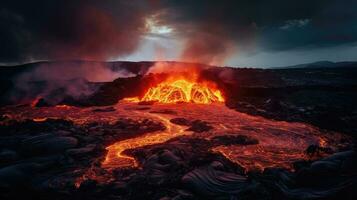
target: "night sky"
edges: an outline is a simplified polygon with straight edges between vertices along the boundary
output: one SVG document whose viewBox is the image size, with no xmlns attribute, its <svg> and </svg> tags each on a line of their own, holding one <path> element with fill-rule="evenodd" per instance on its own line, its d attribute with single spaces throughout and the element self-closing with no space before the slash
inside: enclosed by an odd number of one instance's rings
<svg viewBox="0 0 357 200">
<path fill-rule="evenodd" d="M 270 0 L 165 0 L 96 0 L 22 0 L 1 0 L 0 5 L 0 64 L 14 64 L 46 60 L 130 60 L 134 61 L 151 60 L 174 60 L 245 67 L 270 67 L 291 65 L 324 60 L 337 61 L 357 61 L 357 0 Z"/>
</svg>

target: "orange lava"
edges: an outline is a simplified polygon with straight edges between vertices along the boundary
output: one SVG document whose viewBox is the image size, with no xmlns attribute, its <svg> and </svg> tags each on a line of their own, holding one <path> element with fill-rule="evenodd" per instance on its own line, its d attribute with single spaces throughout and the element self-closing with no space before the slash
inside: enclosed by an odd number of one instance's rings
<svg viewBox="0 0 357 200">
<path fill-rule="evenodd" d="M 154 87 L 149 88 L 144 96 L 140 101 L 156 101 L 162 103 L 190 102 L 194 103 L 203 104 L 209 104 L 215 102 L 224 102 L 224 98 L 220 90 L 216 89 L 213 85 L 206 82 L 199 83 L 199 82 L 182 79 L 178 79 L 176 80 L 168 80 L 161 83 Z"/>
<path fill-rule="evenodd" d="M 36 107 L 36 106 L 41 98 L 42 97 L 37 97 L 31 102 L 30 106 L 31 104 L 31 107 Z"/>
<path fill-rule="evenodd" d="M 47 120 L 49 118 L 46 117 L 42 117 L 44 118 L 33 118 L 32 120 L 35 122 L 43 122 Z"/>
<path fill-rule="evenodd" d="M 155 118 L 161 121 L 166 126 L 166 130 L 153 133 L 149 133 L 143 136 L 132 138 L 125 140 L 120 141 L 114 144 L 107 147 L 108 152 L 102 166 L 107 169 L 115 168 L 130 167 L 138 167 L 138 164 L 134 157 L 125 154 L 125 150 L 133 149 L 145 146 L 154 144 L 163 143 L 175 137 L 191 134 L 186 132 L 183 127 L 170 123 L 169 118 L 155 114 L 143 113 L 141 114 L 146 115 L 151 118 Z"/>
<path fill-rule="evenodd" d="M 64 109 L 70 109 L 71 107 L 71 106 L 63 104 L 62 105 L 58 105 L 54 106 L 57 108 Z"/>
<path fill-rule="evenodd" d="M 136 103 L 141 101 L 140 100 L 138 97 L 128 97 L 121 100 L 123 100 L 123 101 Z"/>
<path fill-rule="evenodd" d="M 306 157 L 305 150 L 311 145 L 330 148 L 332 152 L 336 152 L 341 148 L 349 147 L 351 139 L 348 137 L 338 133 L 324 131 L 305 123 L 297 123 L 271 120 L 261 117 L 244 114 L 228 108 L 224 105 L 220 103 L 204 104 L 188 103 L 176 104 L 155 104 L 150 106 L 149 109 L 140 109 L 147 106 L 129 102 L 122 101 L 115 105 L 115 110 L 111 112 L 94 112 L 98 107 L 83 108 L 71 106 L 66 109 L 60 109 L 56 107 L 35 107 L 13 106 L 0 108 L 0 113 L 5 116 L 11 119 L 22 120 L 31 119 L 40 123 L 48 119 L 65 119 L 73 121 L 73 123 L 80 125 L 94 123 L 114 123 L 121 118 L 130 118 L 134 120 L 150 119 L 154 121 L 164 123 L 166 130 L 148 133 L 138 136 L 114 142 L 105 149 L 109 150 L 104 160 L 101 164 L 104 169 L 112 169 L 126 167 L 137 167 L 141 165 L 135 158 L 135 156 L 130 155 L 128 150 L 166 142 L 173 138 L 181 136 L 203 139 L 209 141 L 216 136 L 237 135 L 242 135 L 251 137 L 257 139 L 260 143 L 253 145 L 242 145 L 238 144 L 226 145 L 212 146 L 211 151 L 221 154 L 231 161 L 240 165 L 247 171 L 256 170 L 263 170 L 270 167 L 280 167 L 292 170 L 294 161 L 306 160 L 311 158 Z M 186 131 L 187 127 L 174 124 L 170 122 L 170 119 L 180 117 L 191 120 L 201 120 L 207 122 L 213 129 L 198 134 Z M 171 110 L 173 114 L 156 112 L 163 110 Z M 167 145 L 175 145 L 170 142 Z"/>
<path fill-rule="evenodd" d="M 246 172 L 254 170 L 255 171 L 262 171 L 267 168 L 273 168 L 275 167 L 280 168 L 284 168 L 293 171 L 292 163 L 300 160 L 304 160 L 306 156 L 302 150 L 298 149 L 292 149 L 285 147 L 273 147 L 267 146 L 263 147 L 259 145 L 236 146 L 232 145 L 230 146 L 219 146 L 212 149 L 213 152 L 216 152 L 221 154 L 225 157 L 233 162 L 238 164 L 244 168 Z"/>
</svg>

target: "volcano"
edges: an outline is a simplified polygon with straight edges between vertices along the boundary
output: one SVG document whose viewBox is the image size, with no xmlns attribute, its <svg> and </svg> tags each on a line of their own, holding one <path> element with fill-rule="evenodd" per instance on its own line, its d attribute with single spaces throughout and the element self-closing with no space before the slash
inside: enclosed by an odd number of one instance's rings
<svg viewBox="0 0 357 200">
<path fill-rule="evenodd" d="M 213 67 L 193 70 L 188 66 L 188 72 L 162 72 L 121 78 L 105 83 L 98 83 L 97 90 L 86 97 L 68 100 L 64 99 L 52 105 L 51 95 L 35 97 L 26 104 L 14 104 L 1 107 L 1 151 L 0 188 L 10 189 L 6 197 L 22 196 L 15 191 L 19 189 L 28 191 L 33 197 L 44 196 L 55 199 L 100 196 L 105 199 L 110 199 L 114 193 L 124 199 L 161 198 L 222 199 L 245 195 L 251 199 L 253 194 L 262 199 L 267 193 L 290 199 L 305 197 L 328 198 L 334 195 L 342 196 L 343 191 L 352 191 L 356 184 L 355 165 L 354 135 L 339 128 L 338 130 L 329 128 L 330 123 L 321 123 L 321 115 L 315 118 L 306 118 L 307 113 L 319 113 L 323 111 L 311 108 L 322 102 L 306 103 L 312 101 L 310 90 L 316 91 L 321 96 L 325 93 L 336 94 L 331 85 L 309 86 L 310 82 L 321 82 L 320 69 L 306 70 L 299 80 L 306 80 L 306 74 L 315 74 L 309 81 L 298 86 L 291 85 L 286 77 L 291 77 L 289 71 L 273 70 L 268 71 L 244 69 L 217 68 Z M 339 82 L 333 82 L 334 87 L 338 87 L 353 97 L 354 89 L 346 86 L 348 76 L 339 71 L 340 75 Z M 226 79 L 227 72 L 236 73 L 237 79 Z M 344 103 L 335 101 L 328 106 L 336 105 L 340 108 Z M 303 101 L 305 106 L 295 103 Z"/>
<path fill-rule="evenodd" d="M 357 200 L 357 0 L 301 0 L 297 1 L 197 0 L 53 0 L 29 1 L 0 0 L 0 200 L 187 200 Z"/>
</svg>

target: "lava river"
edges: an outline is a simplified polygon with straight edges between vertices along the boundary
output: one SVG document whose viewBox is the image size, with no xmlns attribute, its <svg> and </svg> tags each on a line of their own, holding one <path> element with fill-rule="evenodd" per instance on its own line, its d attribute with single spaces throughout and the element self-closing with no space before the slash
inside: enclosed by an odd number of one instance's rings
<svg viewBox="0 0 357 200">
<path fill-rule="evenodd" d="M 333 152 L 337 151 L 344 138 L 342 134 L 324 131 L 310 125 L 302 123 L 295 123 L 271 120 L 261 117 L 252 116 L 227 108 L 223 103 L 203 104 L 184 103 L 168 104 L 139 105 L 135 103 L 121 101 L 113 109 L 105 112 L 94 112 L 99 108 L 57 107 L 38 108 L 28 107 L 14 107 L 2 108 L 1 112 L 8 117 L 19 120 L 22 119 L 32 119 L 39 122 L 47 118 L 58 118 L 70 120 L 77 124 L 82 124 L 94 122 L 106 122 L 110 123 L 123 117 L 140 120 L 145 119 L 149 119 L 164 124 L 167 128 L 161 131 L 151 132 L 125 139 L 115 142 L 107 147 L 107 155 L 103 158 L 102 167 L 108 169 L 127 167 L 137 167 L 141 165 L 135 158 L 126 154 L 127 150 L 163 143 L 171 139 L 179 136 L 203 139 L 209 141 L 213 142 L 212 138 L 219 136 L 233 135 L 240 135 L 252 137 L 258 140 L 258 144 L 244 145 L 216 145 L 209 150 L 213 153 L 217 153 L 222 155 L 233 162 L 238 164 L 248 170 L 262 170 L 268 167 L 279 167 L 288 169 L 292 169 L 292 162 L 306 159 L 306 149 L 311 145 L 316 145 L 322 147 L 329 147 Z M 169 121 L 174 118 L 184 118 L 188 120 L 201 120 L 209 124 L 213 128 L 199 133 L 197 132 L 187 131 L 188 127 L 175 124 Z"/>
<path fill-rule="evenodd" d="M 141 112 L 142 116 L 155 119 L 155 120 L 159 120 L 166 126 L 166 130 L 158 132 L 150 133 L 142 136 L 120 141 L 108 147 L 107 148 L 108 152 L 102 166 L 108 169 L 112 168 L 123 167 L 132 167 L 130 166 L 138 167 L 138 164 L 134 158 L 124 154 L 124 151 L 128 149 L 132 149 L 144 146 L 153 144 L 162 143 L 172 138 L 183 135 L 189 134 L 183 127 L 174 124 L 170 122 L 168 117 L 162 116 L 158 114 L 154 114 L 145 112 Z M 133 111 L 138 113 L 140 111 Z"/>
</svg>

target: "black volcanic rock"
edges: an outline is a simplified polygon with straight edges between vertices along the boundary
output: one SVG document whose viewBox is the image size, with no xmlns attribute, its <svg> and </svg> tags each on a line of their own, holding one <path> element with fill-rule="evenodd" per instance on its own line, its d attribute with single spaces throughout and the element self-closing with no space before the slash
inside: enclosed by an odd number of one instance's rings
<svg viewBox="0 0 357 200">
<path fill-rule="evenodd" d="M 48 107 L 52 105 L 48 103 L 44 98 L 40 98 L 36 103 L 34 106 L 37 107 Z"/>
<path fill-rule="evenodd" d="M 36 122 L 30 119 L 22 121 L 10 120 L 9 120 L 2 126 L 0 126 L 0 131 L 2 134 L 2 136 L 8 135 L 12 135 L 13 133 L 22 134 L 38 135 L 38 133 L 54 133 L 58 131 L 58 130 L 65 131 L 63 130 L 68 130 L 74 127 L 74 126 L 73 122 L 67 120 L 61 119 L 53 119 L 49 118 L 44 121 L 38 122 Z"/>
<path fill-rule="evenodd" d="M 310 157 L 320 157 L 324 154 L 332 154 L 333 150 L 327 147 L 321 147 L 317 145 L 310 145 L 310 147 L 309 145 L 305 151 L 306 155 Z"/>
<path fill-rule="evenodd" d="M 66 152 L 67 154 L 72 155 L 82 155 L 87 154 L 91 152 L 95 149 L 96 145 L 94 144 L 88 144 L 87 146 L 79 148 L 68 149 Z"/>
<path fill-rule="evenodd" d="M 43 154 L 58 153 L 63 152 L 68 149 L 76 147 L 78 143 L 77 139 L 73 137 L 67 137 L 61 136 L 57 137 L 52 135 L 46 134 L 44 135 L 34 136 L 26 139 L 22 141 L 22 150 L 24 154 Z"/>
<path fill-rule="evenodd" d="M 39 169 L 42 165 L 35 163 L 23 163 L 25 164 L 21 164 L 11 165 L 0 169 L 0 188 L 12 187 L 29 184 L 29 182 L 33 176 Z"/>
<path fill-rule="evenodd" d="M 0 151 L 0 163 L 6 163 L 11 162 L 17 160 L 19 156 L 16 151 L 10 150 L 9 149 L 5 149 Z"/>
<path fill-rule="evenodd" d="M 98 90 L 87 99 L 80 102 L 83 106 L 107 106 L 116 104 L 120 100 L 126 97 L 139 97 L 143 96 L 148 88 L 154 86 L 156 82 L 160 82 L 166 78 L 169 74 L 159 74 L 153 75 L 151 74 L 146 76 L 138 75 L 134 77 L 119 78 L 111 82 L 106 83 L 101 86 Z M 140 105 L 149 105 L 155 102 L 139 102 Z"/>
<path fill-rule="evenodd" d="M 183 163 L 183 158 L 179 155 L 177 155 L 177 152 L 168 150 L 169 149 L 165 149 L 163 150 L 158 152 L 150 156 L 145 162 L 143 167 L 145 172 L 145 175 L 150 183 L 150 184 L 157 185 L 163 185 L 161 184 L 172 182 L 173 179 L 177 178 L 177 173 L 181 170 L 182 170 L 184 162 Z"/>
<path fill-rule="evenodd" d="M 131 131 L 143 133 L 157 131 L 164 130 L 166 129 L 165 125 L 160 122 L 158 122 L 148 119 L 139 120 L 139 121 L 128 118 L 124 118 L 120 119 L 112 126 L 118 128 L 124 131 L 128 131 L 131 132 Z"/>
<path fill-rule="evenodd" d="M 272 189 L 274 189 L 281 192 L 284 197 L 290 199 L 355 199 L 357 195 L 356 186 L 357 188 L 356 173 L 357 165 L 356 152 L 352 151 L 347 151 L 334 154 L 324 159 L 313 162 L 308 166 L 303 167 L 294 174 L 290 172 L 279 169 L 269 169 L 264 172 L 265 180 L 266 184 L 274 184 Z"/>
<path fill-rule="evenodd" d="M 175 115 L 178 113 L 176 111 L 169 109 L 163 109 L 159 110 L 154 110 L 149 112 L 151 113 L 166 114 L 171 115 Z"/>
<path fill-rule="evenodd" d="M 45 157 L 37 157 L 24 160 L 15 164 L 0 168 L 0 190 L 10 187 L 10 188 L 15 189 L 23 187 L 30 187 L 34 185 L 30 185 L 35 178 L 36 180 L 36 176 L 47 171 L 48 172 L 52 166 L 59 163 L 57 162 L 62 158 L 59 156 L 49 156 Z M 61 165 L 57 165 L 58 168 Z M 4 193 L 1 193 L 0 195 L 0 196 Z"/>
<path fill-rule="evenodd" d="M 107 107 L 103 108 L 99 108 L 93 109 L 93 112 L 111 112 L 115 111 L 115 108 L 113 107 Z"/>
<path fill-rule="evenodd" d="M 184 118 L 174 118 L 169 120 L 171 121 L 169 122 L 179 125 L 185 126 L 189 126 L 193 123 L 189 120 Z"/>
<path fill-rule="evenodd" d="M 216 136 L 211 139 L 212 143 L 213 143 L 218 146 L 219 145 L 234 145 L 238 144 L 243 145 L 248 145 L 257 144 L 260 142 L 256 139 L 248 136 L 242 135 L 236 135 L 228 134 L 230 135 L 226 135 Z"/>
<path fill-rule="evenodd" d="M 192 120 L 191 126 L 186 130 L 195 132 L 199 133 L 208 131 L 214 128 L 208 124 L 209 123 L 201 120 L 194 120 L 193 122 Z"/>
<path fill-rule="evenodd" d="M 107 83 L 101 86 L 98 90 L 98 91 L 91 95 L 86 101 L 82 102 L 83 105 L 90 106 L 107 106 L 116 104 L 119 100 L 125 97 L 130 96 L 137 96 L 139 95 L 141 90 L 138 87 L 142 78 L 142 76 L 137 76 L 135 77 L 123 78 L 119 78 L 115 80 L 112 82 Z M 132 88 L 136 88 L 135 90 Z"/>
<path fill-rule="evenodd" d="M 182 177 L 182 182 L 185 187 L 186 188 L 194 193 L 207 198 L 212 199 L 216 198 L 225 199 L 234 199 L 242 193 L 255 189 L 258 185 L 255 183 L 250 183 L 246 177 L 237 174 L 224 171 L 222 163 L 215 161 L 208 166 L 202 167 L 194 170 L 188 173 Z"/>
</svg>

